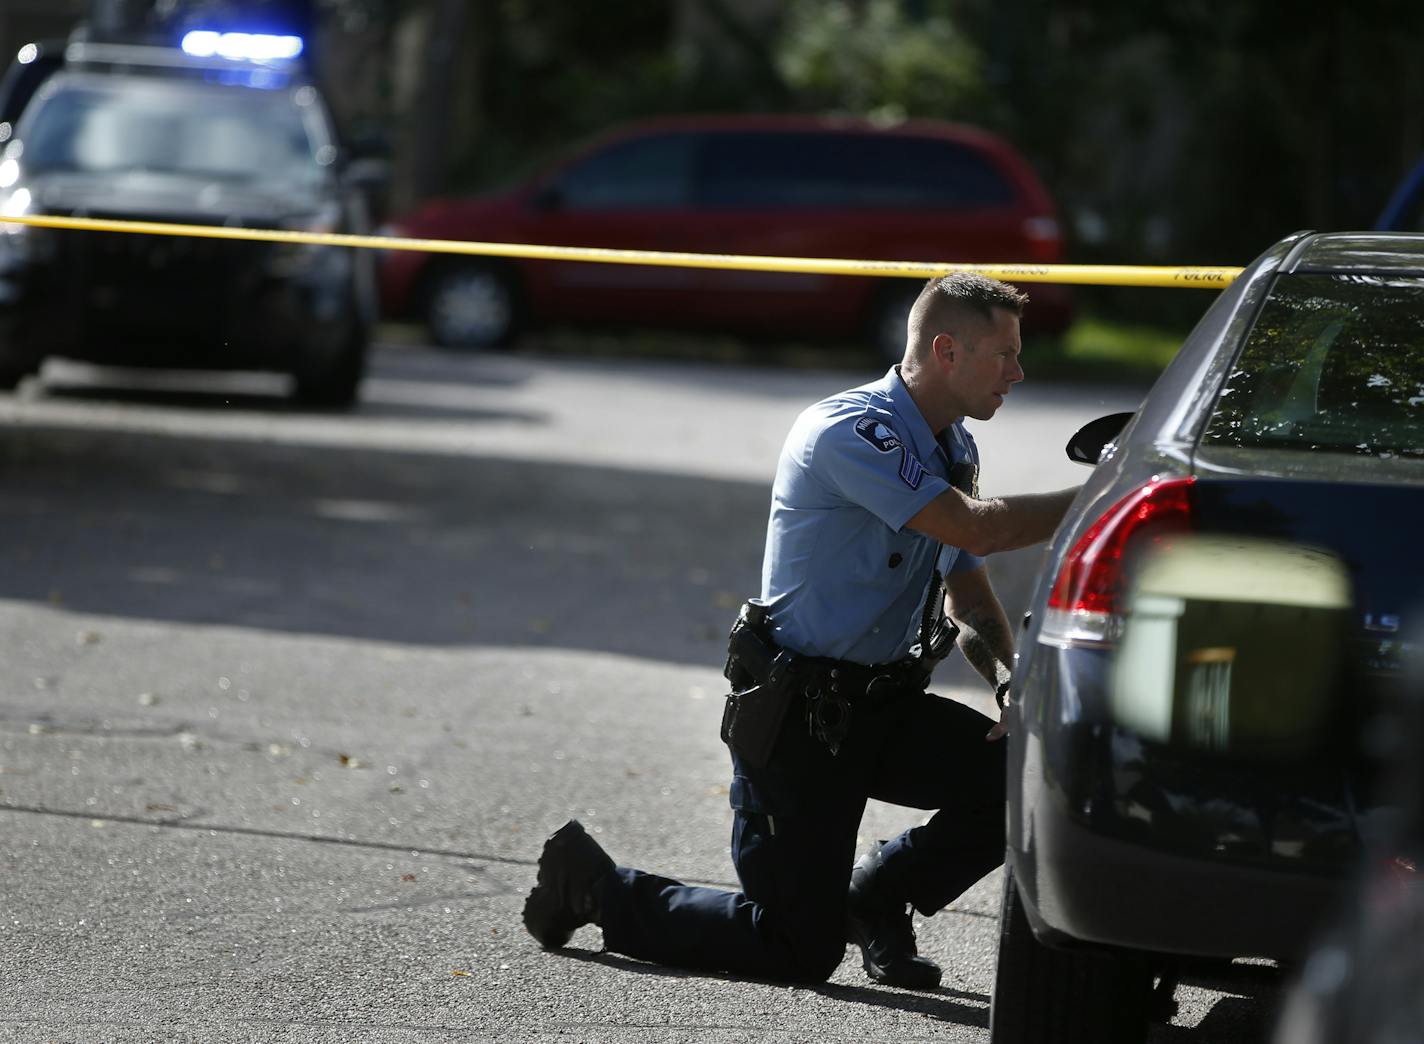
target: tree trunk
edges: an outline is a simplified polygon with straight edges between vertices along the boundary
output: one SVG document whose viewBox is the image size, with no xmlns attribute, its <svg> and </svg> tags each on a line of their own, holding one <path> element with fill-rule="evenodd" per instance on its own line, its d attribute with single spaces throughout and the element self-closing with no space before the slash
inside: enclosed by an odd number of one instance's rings
<svg viewBox="0 0 1424 1044">
<path fill-rule="evenodd" d="M 408 129 L 405 155 L 409 157 L 407 175 L 398 189 L 402 204 L 408 204 L 445 190 L 454 147 L 452 122 L 455 111 L 456 73 L 462 56 L 469 5 L 468 0 L 431 0 L 425 6 L 423 40 L 419 49 L 418 74 L 409 110 L 403 114 Z"/>
</svg>

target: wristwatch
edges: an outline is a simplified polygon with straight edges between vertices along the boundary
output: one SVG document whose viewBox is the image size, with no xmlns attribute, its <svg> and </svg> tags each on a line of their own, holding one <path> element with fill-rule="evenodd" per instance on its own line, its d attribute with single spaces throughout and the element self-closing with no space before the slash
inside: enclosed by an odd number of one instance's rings
<svg viewBox="0 0 1424 1044">
<path fill-rule="evenodd" d="M 1001 711 L 1005 709 L 1007 704 L 1007 694 L 1010 688 L 1010 680 L 1005 679 L 996 689 L 994 693 L 996 704 Z"/>
</svg>

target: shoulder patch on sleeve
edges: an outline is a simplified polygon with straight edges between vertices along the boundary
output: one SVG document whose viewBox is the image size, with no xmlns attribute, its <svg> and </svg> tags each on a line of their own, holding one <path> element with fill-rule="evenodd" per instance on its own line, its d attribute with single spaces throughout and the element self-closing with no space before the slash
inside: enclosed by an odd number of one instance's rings
<svg viewBox="0 0 1424 1044">
<path fill-rule="evenodd" d="M 903 444 L 896 433 L 883 422 L 870 415 L 865 415 L 856 420 L 854 427 L 856 434 L 883 453 L 889 453 L 901 448 Z"/>
</svg>

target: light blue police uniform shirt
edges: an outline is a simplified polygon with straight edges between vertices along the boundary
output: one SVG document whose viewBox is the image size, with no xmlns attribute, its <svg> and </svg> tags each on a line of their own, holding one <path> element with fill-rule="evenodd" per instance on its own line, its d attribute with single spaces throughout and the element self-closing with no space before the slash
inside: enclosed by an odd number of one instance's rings
<svg viewBox="0 0 1424 1044">
<path fill-rule="evenodd" d="M 771 613 L 777 643 L 801 654 L 872 664 L 902 659 L 917 641 L 921 614 L 937 557 L 944 573 L 978 568 L 983 559 L 905 527 L 905 523 L 949 487 L 950 464 L 965 461 L 979 465 L 975 442 L 957 421 L 937 440 L 904 384 L 895 366 L 881 380 L 831 396 L 806 409 L 795 422 L 782 449 L 774 484 L 760 592 Z"/>
</svg>

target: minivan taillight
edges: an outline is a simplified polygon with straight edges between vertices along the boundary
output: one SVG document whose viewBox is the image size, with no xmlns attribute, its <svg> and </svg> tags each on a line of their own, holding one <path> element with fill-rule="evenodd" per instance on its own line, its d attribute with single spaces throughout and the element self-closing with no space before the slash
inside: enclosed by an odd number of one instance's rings
<svg viewBox="0 0 1424 1044">
<path fill-rule="evenodd" d="M 1041 263 L 1057 263 L 1061 255 L 1061 236 L 1059 223 L 1055 218 L 1047 216 L 1035 216 L 1024 219 L 1023 230 L 1029 254 L 1028 260 Z"/>
<path fill-rule="evenodd" d="M 1187 477 L 1154 480 L 1131 492 L 1111 508 L 1082 535 L 1064 559 L 1051 592 L 1039 640 L 1055 646 L 1110 645 L 1120 636 L 1126 596 L 1125 560 L 1131 544 L 1133 551 L 1141 550 L 1144 541 L 1157 542 L 1172 534 L 1189 531 L 1194 527 L 1189 489 L 1195 478 Z"/>
</svg>

